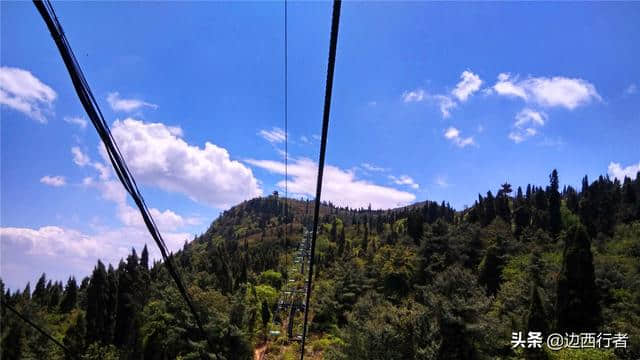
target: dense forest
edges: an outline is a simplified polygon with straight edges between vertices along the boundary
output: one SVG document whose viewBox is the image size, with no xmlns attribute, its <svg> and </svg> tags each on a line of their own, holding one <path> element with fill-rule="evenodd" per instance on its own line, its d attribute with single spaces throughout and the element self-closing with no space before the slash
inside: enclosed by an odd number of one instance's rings
<svg viewBox="0 0 640 360">
<path fill-rule="evenodd" d="M 640 175 L 620 181 L 601 176 L 591 183 L 585 176 L 580 189 L 561 186 L 555 169 L 544 187 L 529 185 L 515 189 L 508 183 L 479 197 L 471 207 L 455 211 L 449 204 L 428 201 L 393 210 L 349 209 L 323 203 L 316 249 L 316 275 L 313 284 L 306 358 L 321 359 L 640 359 Z M 204 338 L 161 261 L 151 264 L 146 246 L 111 266 L 98 262 L 90 276 L 82 279 L 69 278 L 65 283 L 49 280 L 44 273 L 38 281 L 21 289 L 0 289 L 5 301 L 27 316 L 84 359 L 252 359 L 256 347 L 266 348 L 265 359 L 297 359 L 300 343 L 288 341 L 277 311 L 279 297 L 286 282 L 305 281 L 291 271 L 304 228 L 311 228 L 313 201 L 283 199 L 276 194 L 246 201 L 222 213 L 203 235 L 198 236 L 173 255 L 204 322 L 208 338 Z M 629 337 L 626 348 L 549 350 L 515 347 L 511 343 L 513 331 L 626 333 Z M 2 359 L 68 359 L 62 350 L 3 308 L 1 323 Z M 296 321 L 296 333 L 301 333 L 301 321 Z"/>
</svg>

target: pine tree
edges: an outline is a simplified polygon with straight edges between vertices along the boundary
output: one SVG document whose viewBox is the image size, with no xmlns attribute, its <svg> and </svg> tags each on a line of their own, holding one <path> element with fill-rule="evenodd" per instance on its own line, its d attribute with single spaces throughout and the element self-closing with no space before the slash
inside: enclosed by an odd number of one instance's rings
<svg viewBox="0 0 640 360">
<path fill-rule="evenodd" d="M 600 308 L 598 302 L 598 294 L 596 286 L 590 239 L 586 229 L 581 225 L 573 225 L 567 233 L 563 255 L 562 269 L 559 275 L 557 289 L 556 316 L 556 329 L 561 332 L 570 332 L 593 331 L 598 328 L 600 321 Z"/>
<path fill-rule="evenodd" d="M 136 321 L 137 314 L 141 305 L 139 302 L 139 289 L 138 272 L 139 260 L 134 248 L 131 253 L 127 258 L 127 263 L 121 262 L 118 269 L 118 286 L 117 309 L 114 342 L 118 346 L 129 349 L 132 353 L 135 351 L 134 347 L 136 343 L 137 332 Z"/>
<path fill-rule="evenodd" d="M 509 205 L 509 195 L 512 191 L 511 185 L 505 182 L 501 187 L 495 200 L 495 207 L 496 215 L 502 218 L 505 222 L 510 223 L 511 221 L 511 211 Z"/>
<path fill-rule="evenodd" d="M 108 342 L 113 342 L 115 334 L 115 328 L 117 317 L 118 286 L 118 274 L 110 263 L 107 273 L 108 299 L 107 297 L 107 311 L 108 317 L 106 329 L 106 338 Z"/>
<path fill-rule="evenodd" d="M 496 216 L 495 203 L 495 199 L 491 191 L 487 191 L 487 196 L 484 202 L 485 207 L 484 210 L 484 216 L 483 225 L 485 226 L 489 224 L 494 220 Z"/>
<path fill-rule="evenodd" d="M 568 186 L 565 195 L 567 208 L 574 213 L 578 213 L 579 200 L 578 195 L 576 191 L 572 186 Z"/>
<path fill-rule="evenodd" d="M 562 227 L 562 221 L 560 207 L 561 209 L 561 197 L 559 191 L 559 183 L 558 174 L 555 168 L 550 175 L 550 185 L 548 189 L 547 193 L 549 208 L 549 227 L 551 234 L 556 236 L 559 234 Z"/>
<path fill-rule="evenodd" d="M 62 300 L 60 306 L 60 311 L 63 313 L 67 313 L 71 311 L 75 307 L 77 300 L 78 293 L 78 289 L 76 281 L 74 277 L 70 277 L 67 282 L 63 295 Z"/>
<path fill-rule="evenodd" d="M 263 329 L 264 329 L 266 333 L 266 329 L 271 317 L 271 313 L 270 312 L 269 307 L 266 301 L 262 301 L 261 310 L 261 316 L 263 325 Z"/>
<path fill-rule="evenodd" d="M 479 266 L 478 282 L 486 287 L 487 295 L 495 295 L 500 287 L 502 271 L 505 264 L 505 251 L 503 239 L 499 235 L 496 239 L 496 244 L 491 245 L 487 250 L 486 254 Z"/>
<path fill-rule="evenodd" d="M 78 312 L 74 322 L 69 326 L 65 333 L 63 340 L 63 344 L 69 349 L 72 354 L 83 354 L 85 349 L 86 323 L 85 319 L 82 312 Z M 76 357 L 69 354 L 65 354 L 65 359 L 68 360 L 76 359 Z"/>
<path fill-rule="evenodd" d="M 140 265 L 143 269 L 148 270 L 149 270 L 149 254 L 148 252 L 147 245 L 145 244 L 141 253 L 140 260 Z"/>
<path fill-rule="evenodd" d="M 104 264 L 99 260 L 93 271 L 87 290 L 87 311 L 86 315 L 87 329 L 87 343 L 91 343 L 97 341 L 108 342 L 106 337 L 108 326 L 108 319 L 107 306 L 108 298 L 107 275 Z"/>
<path fill-rule="evenodd" d="M 526 324 L 526 329 L 527 333 L 532 332 L 541 332 L 545 336 L 548 332 L 548 326 L 546 321 L 546 317 L 540 296 L 538 290 L 538 286 L 534 283 L 532 287 L 529 310 L 528 309 Z M 548 358 L 545 352 L 542 348 L 527 348 L 525 351 L 525 358 L 528 360 L 543 360 Z"/>
<path fill-rule="evenodd" d="M 523 195 L 522 190 L 519 186 L 517 192 L 516 198 L 514 204 L 514 210 L 513 215 L 515 228 L 514 231 L 516 237 L 519 237 L 524 229 L 529 225 L 530 219 L 530 214 L 529 207 Z"/>
<path fill-rule="evenodd" d="M 362 239 L 362 243 L 361 246 L 363 254 L 366 253 L 367 248 L 369 240 L 368 241 L 369 233 L 369 229 L 367 224 L 365 223 L 364 235 Z"/>
<path fill-rule="evenodd" d="M 345 244 L 346 240 L 345 235 L 345 227 L 344 225 L 341 229 L 340 236 L 339 234 L 338 241 L 338 255 L 341 256 L 344 254 Z"/>
<path fill-rule="evenodd" d="M 38 305 L 42 306 L 46 305 L 47 301 L 46 273 L 42 273 L 41 277 L 39 279 L 36 284 L 35 288 L 32 295 L 32 300 L 38 304 Z"/>
</svg>

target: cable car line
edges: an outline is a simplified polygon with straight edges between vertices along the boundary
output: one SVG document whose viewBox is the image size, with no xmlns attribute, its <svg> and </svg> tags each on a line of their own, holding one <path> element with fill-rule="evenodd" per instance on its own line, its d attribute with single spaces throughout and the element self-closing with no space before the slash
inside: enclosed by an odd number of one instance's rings
<svg viewBox="0 0 640 360">
<path fill-rule="evenodd" d="M 317 234 L 322 187 L 323 174 L 327 141 L 332 91 L 335 65 L 339 26 L 339 22 L 341 6 L 341 0 L 333 0 L 333 7 L 328 64 L 324 104 L 322 128 L 320 153 L 319 157 L 314 216 L 309 269 L 308 272 L 308 279 L 307 292 L 305 302 L 303 330 L 301 353 L 301 360 L 304 360 L 304 353 L 307 331 L 308 316 L 313 276 L 315 249 Z"/>
<path fill-rule="evenodd" d="M 70 356 L 75 359 L 81 359 L 69 349 L 51 335 L 45 331 L 40 327 L 33 322 L 10 305 L 3 300 L 3 295 L 0 295 L 0 302 L 3 307 L 9 310 L 26 323 L 35 329 L 43 335 L 49 340 L 61 348 Z"/>
<path fill-rule="evenodd" d="M 198 327 L 207 342 L 211 345 L 209 338 L 206 334 L 202 321 L 173 262 L 173 256 L 169 252 L 162 236 L 138 188 L 134 178 L 124 160 L 85 78 L 67 39 L 61 25 L 49 0 L 32 0 L 48 28 L 56 44 L 70 76 L 79 99 L 97 131 L 107 151 L 111 163 L 120 181 L 135 202 L 150 234 L 158 246 L 170 275 L 176 284 L 180 293 L 194 317 Z"/>
</svg>

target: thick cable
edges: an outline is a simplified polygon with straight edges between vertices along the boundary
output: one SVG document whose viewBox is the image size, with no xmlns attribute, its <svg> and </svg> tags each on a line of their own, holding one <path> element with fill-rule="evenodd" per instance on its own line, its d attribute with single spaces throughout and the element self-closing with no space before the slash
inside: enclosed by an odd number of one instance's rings
<svg viewBox="0 0 640 360">
<path fill-rule="evenodd" d="M 329 55 L 326 82 L 324 105 L 323 117 L 320 152 L 319 157 L 314 216 L 310 260 L 308 276 L 307 292 L 305 302 L 305 307 L 301 353 L 301 360 L 304 360 L 304 353 L 307 331 L 309 304 L 311 293 L 314 266 L 315 248 L 319 218 L 319 213 L 321 198 L 323 174 L 329 123 L 332 92 L 335 64 L 338 36 L 341 5 L 341 0 L 333 0 L 333 9 L 330 40 Z"/>
<path fill-rule="evenodd" d="M 70 76 L 78 97 L 94 126 L 104 145 L 115 172 L 125 189 L 130 195 L 137 206 L 148 230 L 158 247 L 165 262 L 166 267 L 177 286 L 180 293 L 194 317 L 198 327 L 207 341 L 211 345 L 209 338 L 206 334 L 203 324 L 177 270 L 172 261 L 172 256 L 168 254 L 168 249 L 144 200 L 131 173 L 126 164 L 103 116 L 96 100 L 91 91 L 67 39 L 61 25 L 49 0 L 32 0 L 48 28 L 56 44 Z"/>
<path fill-rule="evenodd" d="M 70 356 L 75 359 L 81 359 L 78 355 L 73 353 L 70 349 L 65 346 L 51 335 L 45 331 L 40 327 L 33 322 L 10 305 L 3 300 L 0 295 L 0 302 L 3 307 L 9 310 L 13 313 L 19 318 L 26 323 L 46 337 L 49 340 L 58 346 L 62 349 Z"/>
</svg>

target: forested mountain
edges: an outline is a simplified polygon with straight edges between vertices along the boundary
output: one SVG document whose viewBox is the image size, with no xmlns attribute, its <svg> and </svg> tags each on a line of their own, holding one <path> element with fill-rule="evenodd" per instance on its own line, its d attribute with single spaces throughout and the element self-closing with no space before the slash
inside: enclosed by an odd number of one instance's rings
<svg viewBox="0 0 640 360">
<path fill-rule="evenodd" d="M 585 176 L 581 189 L 561 187 L 555 169 L 544 187 L 529 185 L 515 189 L 508 182 L 478 198 L 472 207 L 457 212 L 446 203 L 425 202 L 402 208 L 382 211 L 343 208 L 323 204 L 316 253 L 317 269 L 310 309 L 310 336 L 306 350 L 310 359 L 640 359 L 640 175 L 620 182 L 603 176 L 590 183 Z M 204 321 L 209 341 L 203 338 L 162 263 L 149 264 L 148 249 L 135 250 L 118 264 L 97 263 L 90 277 L 53 283 L 44 273 L 37 283 L 18 290 L 1 289 L 4 300 L 35 321 L 84 359 L 252 359 L 253 349 L 267 342 L 265 359 L 295 359 L 300 345 L 287 341 L 284 329 L 280 336 L 268 337 L 269 330 L 279 330 L 276 311 L 279 292 L 288 280 L 299 281 L 290 270 L 305 226 L 311 227 L 313 202 L 291 199 L 286 202 L 276 194 L 246 201 L 222 213 L 206 232 L 187 244 L 173 256 Z M 558 351 L 512 348 L 510 340 L 515 331 L 628 333 L 627 349 L 566 349 Z M 3 359 L 64 359 L 64 352 L 3 308 L 1 342 Z"/>
</svg>

